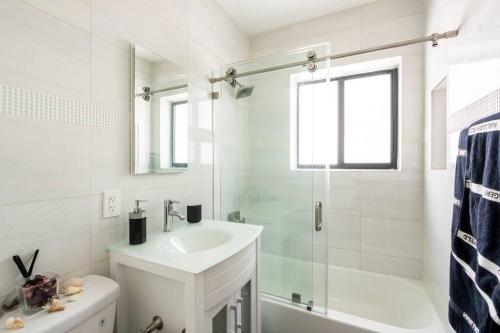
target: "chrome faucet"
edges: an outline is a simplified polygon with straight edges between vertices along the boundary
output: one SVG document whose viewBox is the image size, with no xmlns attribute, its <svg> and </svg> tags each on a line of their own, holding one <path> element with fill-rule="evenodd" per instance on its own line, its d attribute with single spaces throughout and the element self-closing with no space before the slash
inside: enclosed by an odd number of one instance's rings
<svg viewBox="0 0 500 333">
<path fill-rule="evenodd" d="M 180 221 L 185 220 L 185 217 L 181 214 L 173 209 L 173 205 L 180 202 L 174 200 L 166 199 L 168 200 L 164 200 L 164 207 L 165 211 L 164 218 L 164 232 L 170 232 L 172 231 L 173 221 L 174 221 L 174 217 L 177 217 Z"/>
</svg>

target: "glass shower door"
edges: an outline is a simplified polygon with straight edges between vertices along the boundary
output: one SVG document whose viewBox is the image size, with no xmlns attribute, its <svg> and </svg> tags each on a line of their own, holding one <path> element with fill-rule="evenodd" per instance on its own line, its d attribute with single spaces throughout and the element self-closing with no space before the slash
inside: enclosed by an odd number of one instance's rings
<svg viewBox="0 0 500 333">
<path fill-rule="evenodd" d="M 323 312 L 327 303 L 326 288 L 327 263 L 326 242 L 326 220 L 321 228 L 321 211 L 327 203 L 328 162 L 325 156 L 329 153 L 318 144 L 322 139 L 322 131 L 318 124 L 330 121 L 328 112 L 329 61 L 315 62 L 316 69 L 311 71 L 305 66 L 298 66 L 272 71 L 261 72 L 262 69 L 307 60 L 308 52 L 314 51 L 317 57 L 330 55 L 329 45 L 321 45 L 301 50 L 227 66 L 215 72 L 213 76 L 224 76 L 230 67 L 238 74 L 250 71 L 258 73 L 252 75 L 237 77 L 233 86 L 224 81 L 214 84 L 214 91 L 219 92 L 219 99 L 214 101 L 213 115 L 214 133 L 214 197 L 215 217 L 235 222 L 262 225 L 264 229 L 261 240 L 262 261 L 261 288 L 263 293 L 306 306 L 312 306 L 313 310 Z"/>
</svg>

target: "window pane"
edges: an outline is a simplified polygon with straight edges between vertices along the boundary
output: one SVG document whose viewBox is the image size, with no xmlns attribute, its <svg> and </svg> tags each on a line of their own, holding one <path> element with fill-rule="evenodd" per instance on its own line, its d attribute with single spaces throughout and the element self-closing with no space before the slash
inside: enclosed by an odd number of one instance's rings
<svg viewBox="0 0 500 333">
<path fill-rule="evenodd" d="M 345 134 L 344 157 L 345 163 L 391 163 L 391 74 L 382 75 L 346 80 L 344 84 L 345 108 L 344 116 L 345 120 Z"/>
<path fill-rule="evenodd" d="M 299 165 L 309 165 L 313 164 L 312 155 L 312 112 L 311 108 L 312 102 L 312 89 L 311 85 L 301 85 L 298 89 L 298 96 L 299 100 L 298 105 L 298 161 Z"/>
<path fill-rule="evenodd" d="M 337 82 L 334 81 L 329 84 L 325 82 L 299 85 L 298 122 L 298 164 L 303 166 L 333 164 L 337 164 Z"/>
<path fill-rule="evenodd" d="M 173 130 L 174 136 L 174 141 L 173 164 L 188 164 L 188 120 L 187 103 L 173 105 L 175 106 L 173 110 L 174 114 L 174 126 Z"/>
</svg>

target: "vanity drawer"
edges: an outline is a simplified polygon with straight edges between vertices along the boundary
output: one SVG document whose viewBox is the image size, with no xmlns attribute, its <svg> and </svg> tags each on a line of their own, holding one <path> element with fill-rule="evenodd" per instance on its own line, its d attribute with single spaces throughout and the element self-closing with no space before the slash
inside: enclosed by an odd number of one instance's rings
<svg viewBox="0 0 500 333">
<path fill-rule="evenodd" d="M 250 279 L 256 268 L 256 244 L 253 242 L 243 250 L 204 272 L 203 275 L 203 287 L 204 293 L 205 309 L 209 309 L 217 304 L 222 300 L 226 298 Z"/>
</svg>

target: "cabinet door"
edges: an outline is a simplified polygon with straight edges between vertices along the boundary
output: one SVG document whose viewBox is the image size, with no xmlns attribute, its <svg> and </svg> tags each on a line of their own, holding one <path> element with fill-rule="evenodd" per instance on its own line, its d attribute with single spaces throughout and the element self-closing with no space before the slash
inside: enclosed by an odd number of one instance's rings
<svg viewBox="0 0 500 333">
<path fill-rule="evenodd" d="M 231 305 L 229 301 L 226 301 L 221 304 L 217 306 L 210 310 L 208 314 L 209 314 L 208 318 L 210 321 L 210 328 L 209 333 L 229 333 L 229 326 L 230 322 L 229 317 L 229 309 Z"/>
<path fill-rule="evenodd" d="M 257 329 L 256 310 L 257 299 L 255 274 L 247 282 L 221 303 L 206 312 L 207 327 L 209 327 L 206 333 L 256 333 L 260 331 Z"/>
<path fill-rule="evenodd" d="M 240 296 L 238 299 L 240 303 L 241 333 L 252 333 L 252 315 L 254 311 L 252 306 L 254 303 L 252 299 L 252 294 L 253 290 L 252 285 L 252 280 L 249 280 L 240 290 Z"/>
<path fill-rule="evenodd" d="M 235 294 L 235 301 L 236 305 L 235 308 L 237 312 L 237 322 L 236 326 L 237 332 L 235 333 L 253 333 L 257 332 L 256 323 L 256 289 L 255 280 L 256 279 L 252 278 L 245 283 Z"/>
</svg>

